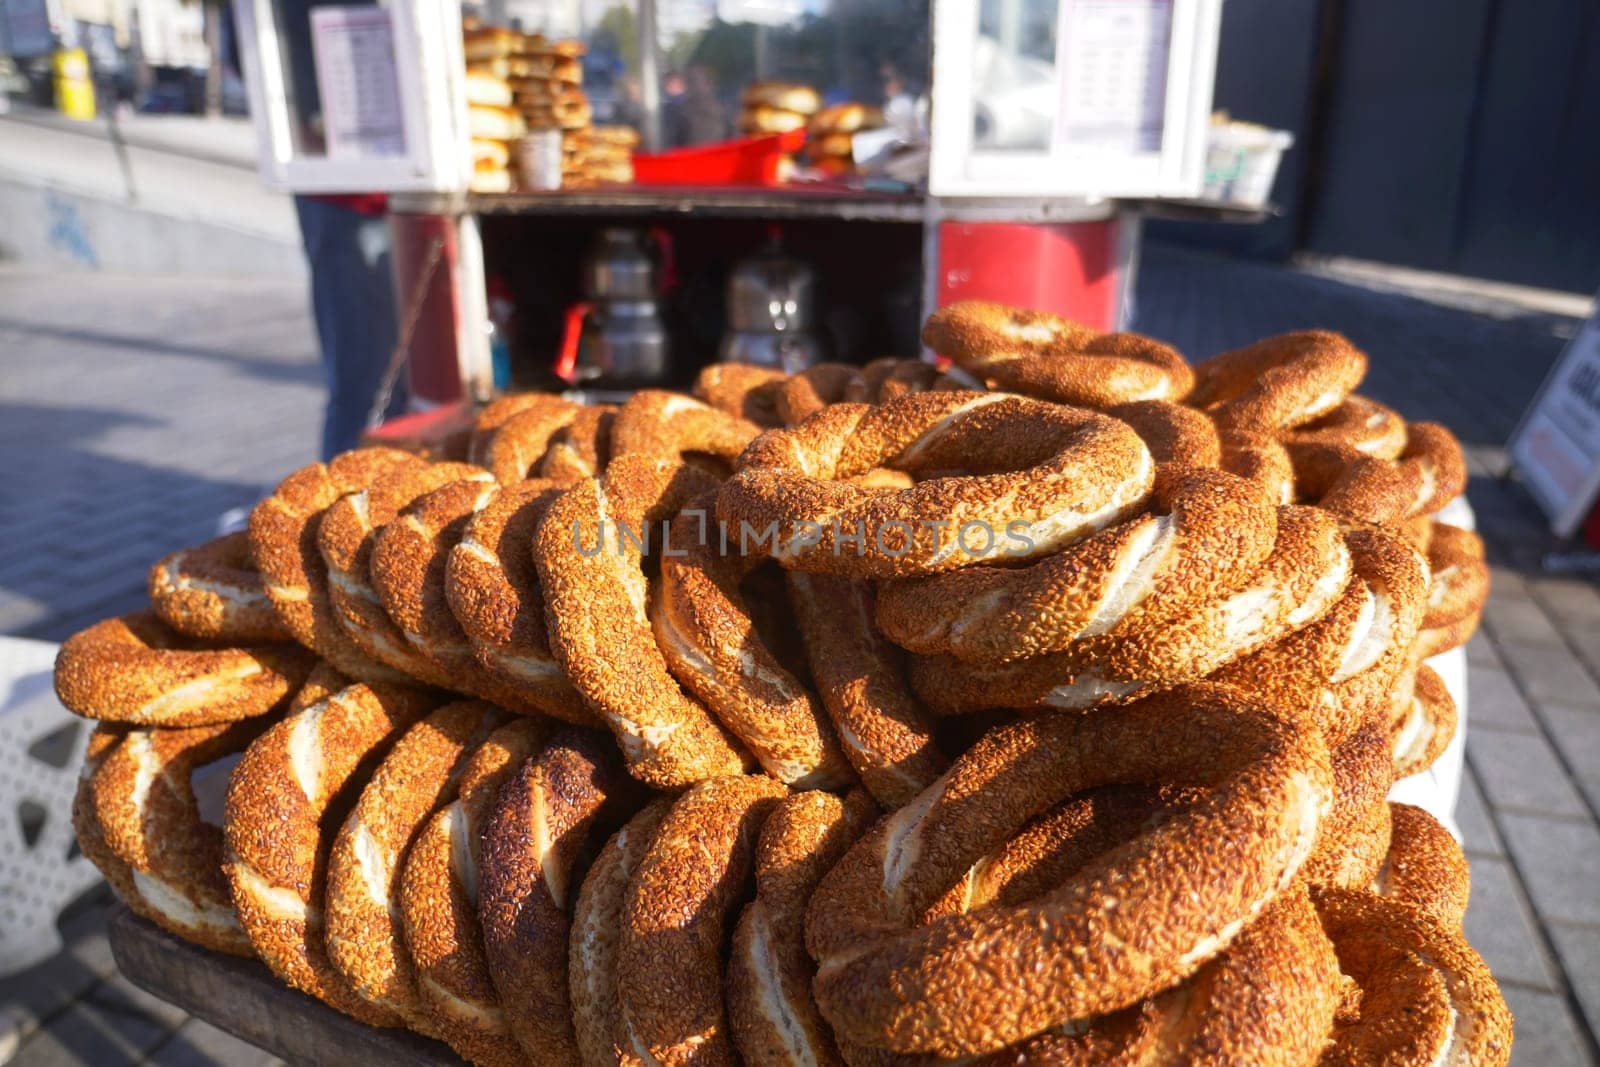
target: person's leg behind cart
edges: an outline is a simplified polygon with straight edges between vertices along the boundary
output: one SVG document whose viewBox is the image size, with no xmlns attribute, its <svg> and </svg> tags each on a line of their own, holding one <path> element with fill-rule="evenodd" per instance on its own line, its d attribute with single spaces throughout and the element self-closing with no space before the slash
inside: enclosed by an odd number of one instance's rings
<svg viewBox="0 0 1600 1067">
<path fill-rule="evenodd" d="M 365 215 L 340 204 L 312 197 L 294 197 L 310 273 L 313 312 L 329 390 L 321 444 L 323 459 L 355 447 L 364 431 L 396 343 L 397 330 L 388 223 L 382 216 Z M 404 380 L 401 374 L 382 416 L 387 417 L 405 409 Z"/>
</svg>

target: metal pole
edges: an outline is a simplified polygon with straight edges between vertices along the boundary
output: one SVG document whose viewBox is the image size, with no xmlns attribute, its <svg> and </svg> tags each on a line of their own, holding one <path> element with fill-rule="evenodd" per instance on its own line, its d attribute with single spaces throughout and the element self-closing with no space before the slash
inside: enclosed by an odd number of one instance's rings
<svg viewBox="0 0 1600 1067">
<path fill-rule="evenodd" d="M 660 98 L 660 64 L 656 0 L 638 0 L 637 13 L 637 31 L 639 54 L 639 72 L 643 118 L 642 140 L 646 150 L 655 151 L 661 149 Z"/>
</svg>

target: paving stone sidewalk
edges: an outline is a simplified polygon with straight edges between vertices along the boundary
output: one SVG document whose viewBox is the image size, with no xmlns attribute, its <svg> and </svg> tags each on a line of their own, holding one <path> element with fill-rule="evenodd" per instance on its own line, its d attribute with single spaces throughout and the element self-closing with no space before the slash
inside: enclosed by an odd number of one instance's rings
<svg viewBox="0 0 1600 1067">
<path fill-rule="evenodd" d="M 1468 932 L 1503 984 L 1518 1022 L 1514 1063 L 1530 1065 L 1600 1064 L 1600 675 L 1600 590 L 1590 578 L 1541 574 L 1537 564 L 1551 543 L 1531 499 L 1516 485 L 1499 480 L 1505 439 L 1575 322 L 1487 301 L 1475 308 L 1446 307 L 1276 266 L 1231 262 L 1159 247 L 1144 250 L 1136 325 L 1198 358 L 1273 332 L 1315 326 L 1343 330 L 1374 357 L 1366 391 L 1416 417 L 1444 420 L 1464 438 L 1473 461 L 1472 499 L 1491 552 L 1496 584 L 1482 631 L 1469 648 L 1472 721 L 1459 819 L 1474 866 Z M 143 566 L 165 552 L 209 536 L 224 512 L 251 504 L 262 488 L 313 456 L 321 392 L 303 291 L 298 286 L 213 280 L 45 276 L 0 272 L 0 514 L 0 632 L 59 639 L 88 621 L 141 603 Z M 265 1055 L 155 1000 L 116 977 L 105 945 L 103 898 L 84 902 L 65 924 L 69 950 L 29 972 L 0 981 L 0 1063 L 11 1033 L 21 1064 L 263 1063 Z"/>
</svg>

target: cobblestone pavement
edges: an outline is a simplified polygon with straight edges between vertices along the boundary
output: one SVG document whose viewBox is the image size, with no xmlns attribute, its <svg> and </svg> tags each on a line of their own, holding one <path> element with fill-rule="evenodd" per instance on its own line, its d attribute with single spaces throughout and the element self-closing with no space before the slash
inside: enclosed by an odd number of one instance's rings
<svg viewBox="0 0 1600 1067">
<path fill-rule="evenodd" d="M 1151 248 L 1143 257 L 1137 326 L 1198 358 L 1279 330 L 1318 326 L 1344 330 L 1374 357 L 1366 390 L 1414 417 L 1447 421 L 1467 442 L 1475 471 L 1469 492 L 1490 549 L 1496 584 L 1482 631 L 1470 647 L 1471 720 L 1465 785 L 1458 816 L 1474 866 L 1468 934 L 1501 979 L 1519 1026 L 1514 1061 L 1532 1066 L 1596 1063 L 1600 1012 L 1600 591 L 1589 578 L 1544 575 L 1537 564 L 1551 543 L 1531 499 L 1516 484 L 1500 481 L 1504 440 L 1575 322 L 1487 301 L 1475 308 L 1446 307 L 1287 269 Z M 140 603 L 143 565 L 170 549 L 207 537 L 227 510 L 246 506 L 279 475 L 312 458 L 321 391 L 302 291 L 296 285 L 75 276 L 69 288 L 53 277 L 0 272 L 0 469 L 8 472 L 0 493 L 0 632 L 58 639 L 89 620 Z M 144 994 L 116 976 L 105 942 L 103 904 L 97 899 L 77 908 L 64 925 L 69 950 L 27 973 L 0 980 L 0 1062 L 19 1040 L 15 1062 L 29 1064 L 262 1063 L 264 1055 Z"/>
</svg>

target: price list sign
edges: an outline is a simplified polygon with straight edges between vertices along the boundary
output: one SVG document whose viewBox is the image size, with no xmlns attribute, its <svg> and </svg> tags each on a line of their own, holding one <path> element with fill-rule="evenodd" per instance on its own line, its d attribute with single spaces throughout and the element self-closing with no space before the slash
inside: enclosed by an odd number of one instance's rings
<svg viewBox="0 0 1600 1067">
<path fill-rule="evenodd" d="M 1591 316 L 1568 345 L 1536 397 L 1508 446 L 1511 458 L 1550 519 L 1553 531 L 1560 537 L 1572 536 L 1587 515 L 1600 489 L 1600 310 Z"/>
<path fill-rule="evenodd" d="M 311 10 L 314 55 L 329 159 L 386 159 L 406 156 L 407 147 L 390 12 L 374 5 L 316 7 Z"/>
<path fill-rule="evenodd" d="M 1068 146 L 1141 154 L 1161 151 L 1173 0 L 1065 0 L 1059 26 L 1057 58 L 1063 72 L 1057 141 Z"/>
</svg>

